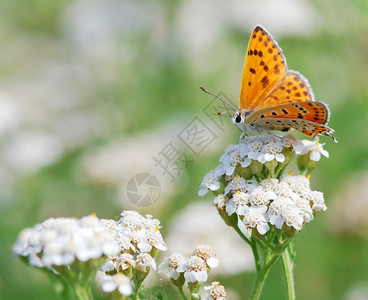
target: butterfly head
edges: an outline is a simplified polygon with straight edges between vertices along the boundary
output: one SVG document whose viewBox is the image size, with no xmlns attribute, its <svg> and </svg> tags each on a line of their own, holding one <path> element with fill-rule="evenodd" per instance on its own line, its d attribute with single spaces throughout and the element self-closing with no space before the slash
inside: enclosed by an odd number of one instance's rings
<svg viewBox="0 0 368 300">
<path fill-rule="evenodd" d="M 234 124 L 235 125 L 239 128 L 244 124 L 244 118 L 241 112 L 242 111 L 238 111 L 231 117 L 232 121 Z"/>
<path fill-rule="evenodd" d="M 251 114 L 252 112 L 253 111 L 239 110 L 235 112 L 235 113 L 231 118 L 234 125 L 240 129 L 242 131 L 249 131 L 247 130 L 253 131 L 252 124 L 249 124 L 247 121 L 247 116 Z"/>
</svg>

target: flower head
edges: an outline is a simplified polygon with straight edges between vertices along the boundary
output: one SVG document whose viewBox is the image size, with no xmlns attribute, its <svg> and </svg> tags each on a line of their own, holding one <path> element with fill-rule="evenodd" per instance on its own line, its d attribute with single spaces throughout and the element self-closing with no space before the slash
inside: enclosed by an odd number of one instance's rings
<svg viewBox="0 0 368 300">
<path fill-rule="evenodd" d="M 96 279 L 97 282 L 104 292 L 109 293 L 116 291 L 117 291 L 122 295 L 128 296 L 132 294 L 133 290 L 132 285 L 129 278 L 123 274 L 119 273 L 114 275 L 106 275 L 106 274 L 102 272 L 98 272 Z"/>
<path fill-rule="evenodd" d="M 69 266 L 76 260 L 81 262 L 85 262 L 91 259 L 97 259 L 101 257 L 117 254 L 118 248 L 112 234 L 100 221 L 96 216 L 92 215 L 79 219 L 64 218 L 48 219 L 32 228 L 29 228 L 21 232 L 16 243 L 13 248 L 14 255 L 31 257 L 36 255 L 39 259 L 37 263 L 50 268 L 57 266 Z"/>
<path fill-rule="evenodd" d="M 236 175 L 227 185 L 225 188 L 225 193 L 223 194 L 227 195 L 231 192 L 241 191 L 242 192 L 246 192 L 249 187 L 249 186 L 246 180 L 242 177 L 238 175 Z"/>
<path fill-rule="evenodd" d="M 198 245 L 194 251 L 193 255 L 195 255 L 203 259 L 207 264 L 210 268 L 216 268 L 219 264 L 219 260 L 217 259 L 210 246 L 206 245 Z"/>
<path fill-rule="evenodd" d="M 214 191 L 218 190 L 220 188 L 220 184 L 219 180 L 221 177 L 221 175 L 219 175 L 219 168 L 218 168 L 214 170 L 213 170 L 206 174 L 202 181 L 198 195 L 201 196 L 205 195 L 209 190 Z"/>
<path fill-rule="evenodd" d="M 186 269 L 185 263 L 186 259 L 185 258 L 182 254 L 178 253 L 175 253 L 170 256 L 165 258 L 163 262 L 159 265 L 159 272 L 167 271 L 167 277 L 176 280 L 179 278 L 180 274 L 184 272 Z"/>
<path fill-rule="evenodd" d="M 324 144 L 320 143 L 317 141 L 302 140 L 301 143 L 294 145 L 294 148 L 295 152 L 299 155 L 304 155 L 308 153 L 309 153 L 309 156 L 310 160 L 317 162 L 320 160 L 321 156 L 322 155 L 326 157 L 327 158 L 329 157 L 329 153 L 325 150 L 323 148 Z"/>
<path fill-rule="evenodd" d="M 269 226 L 267 220 L 267 216 L 266 214 L 267 208 L 266 206 L 262 206 L 260 207 L 249 207 L 248 212 L 245 213 L 243 217 L 243 222 L 247 230 L 246 233 L 247 237 L 250 237 L 253 229 L 257 230 L 259 234 L 263 235 L 269 230 Z"/>
<path fill-rule="evenodd" d="M 222 209 L 223 208 L 227 205 L 228 201 L 227 197 L 223 194 L 220 194 L 216 196 L 213 202 L 213 203 L 218 209 Z"/>
<path fill-rule="evenodd" d="M 219 282 L 215 281 L 209 286 L 205 286 L 204 288 L 207 292 L 206 297 L 205 295 L 204 300 L 226 300 L 226 292 L 224 286 L 220 285 Z"/>
<path fill-rule="evenodd" d="M 223 171 L 225 175 L 229 176 L 233 174 L 237 165 L 239 165 L 244 168 L 250 165 L 251 161 L 251 159 L 245 155 L 243 154 L 242 156 L 242 152 L 245 150 L 240 148 L 242 147 L 238 145 L 230 145 L 225 151 L 225 153 L 221 156 L 220 161 L 222 163 L 221 168 Z M 240 144 L 243 145 L 245 144 Z"/>
<path fill-rule="evenodd" d="M 230 216 L 234 213 L 238 211 L 240 207 L 247 207 L 247 206 L 249 203 L 249 194 L 243 191 L 242 193 L 239 189 L 236 193 L 234 193 L 232 198 L 227 202 L 226 209 L 227 214 Z"/>
<path fill-rule="evenodd" d="M 184 274 L 185 281 L 188 283 L 200 282 L 204 282 L 207 281 L 207 270 L 206 261 L 205 261 L 201 258 L 195 255 L 192 255 L 187 259 L 186 264 L 186 270 Z"/>
<path fill-rule="evenodd" d="M 136 269 L 142 272 L 146 273 L 151 267 L 155 270 L 156 270 L 156 263 L 154 259 L 147 253 L 142 253 L 138 255 L 137 254 L 136 263 Z"/>
</svg>

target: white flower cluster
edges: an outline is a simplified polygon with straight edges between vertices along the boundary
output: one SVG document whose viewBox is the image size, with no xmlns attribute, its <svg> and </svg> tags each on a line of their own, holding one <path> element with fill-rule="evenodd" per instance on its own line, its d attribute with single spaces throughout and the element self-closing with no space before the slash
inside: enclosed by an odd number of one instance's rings
<svg viewBox="0 0 368 300">
<path fill-rule="evenodd" d="M 182 275 L 187 283 L 202 282 L 207 281 L 208 273 L 211 268 L 216 268 L 219 264 L 219 260 L 215 256 L 215 255 L 209 245 L 199 245 L 189 257 L 185 257 L 179 253 L 175 253 L 168 257 L 166 257 L 159 267 L 159 272 L 166 271 L 167 273 L 167 277 L 171 279 L 176 280 Z"/>
<path fill-rule="evenodd" d="M 113 275 L 107 275 L 103 272 L 99 271 L 97 274 L 96 279 L 97 284 L 101 287 L 104 292 L 109 293 L 116 291 L 122 295 L 128 296 L 132 294 L 133 290 L 133 288 L 131 284 L 130 278 L 121 273 L 120 273 Z"/>
<path fill-rule="evenodd" d="M 203 196 L 209 191 L 215 191 L 220 189 L 221 185 L 221 180 L 223 176 L 230 177 L 236 175 L 236 167 L 245 168 L 252 165 L 253 160 L 262 164 L 273 162 L 282 164 L 287 162 L 287 158 L 294 153 L 298 155 L 304 155 L 310 152 L 309 159 L 315 161 L 319 161 L 321 154 L 328 157 L 328 152 L 323 149 L 323 145 L 317 141 L 304 140 L 300 141 L 291 135 L 280 137 L 269 134 L 258 136 L 253 136 L 245 137 L 242 143 L 228 146 L 224 153 L 220 158 L 220 163 L 216 169 L 212 170 L 204 177 L 199 190 L 198 195 Z"/>
<path fill-rule="evenodd" d="M 206 300 L 226 300 L 226 292 L 224 286 L 220 285 L 219 282 L 215 281 L 213 282 L 212 282 L 211 286 L 205 286 L 204 288 L 207 292 L 207 293 L 203 299 Z"/>
<path fill-rule="evenodd" d="M 319 141 L 302 140 L 298 143 L 296 143 L 293 147 L 297 155 L 304 155 L 308 153 L 310 153 L 309 158 L 313 161 L 317 162 L 321 159 L 321 154 L 328 158 L 329 157 L 329 153 L 325 150 L 324 151 L 323 146 L 324 144 L 319 143 Z"/>
<path fill-rule="evenodd" d="M 224 194 L 220 194 L 215 197 L 214 204 L 218 210 L 226 211 L 227 215 L 231 216 L 235 213 L 239 216 L 242 226 L 247 237 L 251 236 L 253 230 L 256 230 L 259 234 L 263 235 L 270 229 L 269 224 L 274 225 L 278 230 L 284 226 L 291 227 L 298 231 L 306 224 L 313 220 L 314 214 L 318 211 L 327 209 L 324 202 L 323 192 L 311 191 L 308 178 L 300 175 L 295 176 L 289 175 L 285 176 L 280 180 L 274 178 L 270 178 L 263 180 L 258 184 L 254 182 L 250 183 L 237 174 L 228 184 Z"/>
<path fill-rule="evenodd" d="M 35 266 L 52 268 L 58 266 L 69 266 L 76 260 L 83 262 L 107 256 L 118 254 L 118 248 L 113 236 L 95 215 L 90 215 L 80 219 L 66 218 L 50 218 L 32 228 L 26 228 L 20 233 L 16 242 L 13 248 L 13 255 L 18 256 L 27 257 L 29 264 Z"/>
<path fill-rule="evenodd" d="M 156 219 L 152 219 L 152 216 L 148 215 L 144 217 L 135 211 L 124 211 L 121 213 L 121 217 L 118 221 L 108 220 L 102 220 L 111 233 L 112 232 L 116 241 L 119 246 L 119 253 L 115 255 L 109 256 L 106 262 L 102 267 L 102 270 L 106 272 L 123 272 L 130 268 L 135 268 L 140 271 L 146 272 L 147 268 L 152 267 L 155 271 L 156 267 L 155 258 L 157 254 L 157 250 L 165 251 L 167 248 L 160 232 L 160 221 Z"/>
</svg>

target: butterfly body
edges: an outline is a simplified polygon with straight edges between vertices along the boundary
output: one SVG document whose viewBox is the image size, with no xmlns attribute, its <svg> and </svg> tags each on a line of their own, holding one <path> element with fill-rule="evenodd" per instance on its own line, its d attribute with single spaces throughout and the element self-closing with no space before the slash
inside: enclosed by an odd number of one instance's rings
<svg viewBox="0 0 368 300">
<path fill-rule="evenodd" d="M 236 112 L 232 118 L 233 123 L 243 132 L 249 131 L 256 134 L 265 131 L 277 130 L 282 131 L 297 130 L 313 138 L 323 135 L 330 136 L 335 131 L 327 126 L 330 114 L 328 107 L 324 103 L 314 101 L 314 95 L 307 79 L 299 73 L 288 69 L 285 58 L 281 49 L 273 38 L 265 29 L 258 25 L 254 30 L 249 41 L 247 52 L 242 75 L 239 106 L 241 108 Z"/>
</svg>

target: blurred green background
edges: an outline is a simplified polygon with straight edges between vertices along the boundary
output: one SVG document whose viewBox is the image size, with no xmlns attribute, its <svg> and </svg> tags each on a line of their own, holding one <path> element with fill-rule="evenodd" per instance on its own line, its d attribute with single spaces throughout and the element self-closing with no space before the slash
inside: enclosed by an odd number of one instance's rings
<svg viewBox="0 0 368 300">
<path fill-rule="evenodd" d="M 124 209 L 133 209 L 161 220 L 165 237 L 174 226 L 176 216 L 194 201 L 212 202 L 211 196 L 199 199 L 197 192 L 203 175 L 216 166 L 219 157 L 229 143 L 237 143 L 239 132 L 229 122 L 216 132 L 218 138 L 199 156 L 193 155 L 176 137 L 196 116 L 214 130 L 214 125 L 202 111 L 212 99 L 197 88 L 201 84 L 215 93 L 221 92 L 237 104 L 244 56 L 250 32 L 259 22 L 271 32 L 283 49 L 290 69 L 298 70 L 309 79 L 317 100 L 328 102 L 331 112 L 330 126 L 336 130 L 337 144 L 325 137 L 320 138 L 331 155 L 329 159 L 323 158 L 311 178 L 312 188 L 323 191 L 329 209 L 303 230 L 295 240 L 296 256 L 295 280 L 298 299 L 368 299 L 368 196 L 367 187 L 368 143 L 368 2 L 364 0 L 342 1 L 291 0 L 273 1 L 228 1 L 192 0 L 186 1 L 56 0 L 0 0 L 0 233 L 0 299 L 53 299 L 54 294 L 48 279 L 41 273 L 12 258 L 11 248 L 21 229 L 35 225 L 50 217 L 65 216 L 81 217 L 95 211 L 100 218 L 114 218 Z M 125 195 L 126 184 L 134 174 L 145 171 L 158 174 L 163 191 L 158 202 L 146 208 L 131 205 Z M 193 160 L 172 183 L 154 163 L 153 158 L 172 140 Z M 221 281 L 236 299 L 246 299 L 255 274 L 249 269 L 211 278 Z M 266 282 L 263 299 L 285 299 L 285 292 L 281 264 L 277 264 Z M 177 299 L 176 295 L 165 283 L 162 288 L 168 299 Z M 233 247 L 225 245 L 230 256 Z M 105 298 L 103 294 L 97 292 L 97 298 Z"/>
</svg>

